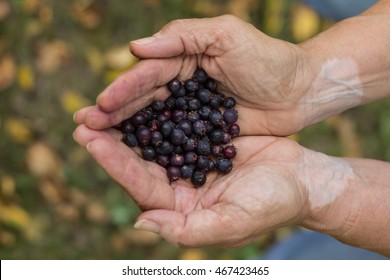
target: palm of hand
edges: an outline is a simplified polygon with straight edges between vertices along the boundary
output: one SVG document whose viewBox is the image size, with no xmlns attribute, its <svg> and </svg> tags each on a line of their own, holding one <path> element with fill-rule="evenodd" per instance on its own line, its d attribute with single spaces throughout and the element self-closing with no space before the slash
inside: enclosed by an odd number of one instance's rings
<svg viewBox="0 0 390 280">
<path fill-rule="evenodd" d="M 300 146 L 287 138 L 263 137 L 238 137 L 234 142 L 239 152 L 234 161 L 233 171 L 225 175 L 209 174 L 205 185 L 197 189 L 185 181 L 181 180 L 174 182 L 170 185 L 163 168 L 154 163 L 144 161 L 130 149 L 121 143 L 115 131 L 109 130 L 109 132 L 90 130 L 83 125 L 75 131 L 75 138 L 80 144 L 85 145 L 90 142 L 89 149 L 95 159 L 130 195 L 134 200 L 144 211 L 138 219 L 151 221 L 158 226 L 158 233 L 171 242 L 182 246 L 215 245 L 235 246 L 247 243 L 260 234 L 279 226 L 298 221 L 304 202 L 304 196 L 301 192 L 293 162 L 299 158 L 301 151 Z"/>
</svg>

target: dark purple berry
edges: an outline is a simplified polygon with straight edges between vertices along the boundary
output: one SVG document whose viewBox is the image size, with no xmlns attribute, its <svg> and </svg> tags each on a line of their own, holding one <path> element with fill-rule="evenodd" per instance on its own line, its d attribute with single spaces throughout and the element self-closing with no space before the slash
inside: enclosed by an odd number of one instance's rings
<svg viewBox="0 0 390 280">
<path fill-rule="evenodd" d="M 144 146 L 148 145 L 148 144 L 151 139 L 151 133 L 149 129 L 150 128 L 144 127 L 146 126 L 142 126 L 138 128 L 136 132 L 136 136 L 139 143 Z"/>
<path fill-rule="evenodd" d="M 173 94 L 174 97 L 178 98 L 186 96 L 186 91 L 184 87 L 182 86 L 176 94 Z"/>
<path fill-rule="evenodd" d="M 187 99 L 184 97 L 180 97 L 176 99 L 176 104 L 175 104 L 178 109 L 183 110 L 187 110 L 188 108 Z"/>
<path fill-rule="evenodd" d="M 210 159 L 207 156 L 201 155 L 198 158 L 197 163 L 196 161 L 196 166 L 198 170 L 204 171 L 208 170 L 210 164 L 209 163 Z"/>
<path fill-rule="evenodd" d="M 174 123 L 179 123 L 187 118 L 187 112 L 182 110 L 174 110 L 172 114 L 171 119 Z"/>
<path fill-rule="evenodd" d="M 134 147 L 138 146 L 138 141 L 136 137 L 133 133 L 128 133 L 124 134 L 123 138 L 123 142 L 129 147 Z"/>
<path fill-rule="evenodd" d="M 209 140 L 207 137 L 202 137 L 198 142 L 198 144 L 196 150 L 198 154 L 203 155 L 207 155 L 211 152 L 211 148 Z"/>
<path fill-rule="evenodd" d="M 147 126 L 151 132 L 158 130 L 160 126 L 160 122 L 158 120 L 154 119 L 150 121 L 147 124 Z"/>
<path fill-rule="evenodd" d="M 226 97 L 223 104 L 225 108 L 229 109 L 233 108 L 236 104 L 236 102 L 234 98 L 232 97 Z"/>
<path fill-rule="evenodd" d="M 170 96 L 170 98 L 169 96 L 165 102 L 165 104 L 169 109 L 173 109 L 176 105 L 176 98 L 172 96 Z"/>
<path fill-rule="evenodd" d="M 196 149 L 197 145 L 197 140 L 193 138 L 190 138 L 188 139 L 182 144 L 183 150 L 187 152 L 192 151 L 194 151 Z"/>
<path fill-rule="evenodd" d="M 188 164 L 192 164 L 196 163 L 196 162 L 198 158 L 197 154 L 194 152 L 188 152 L 184 155 L 185 163 Z"/>
<path fill-rule="evenodd" d="M 180 170 L 181 174 L 181 178 L 187 179 L 185 178 L 191 178 L 192 174 L 193 174 L 194 168 L 188 165 L 183 165 Z"/>
<path fill-rule="evenodd" d="M 231 125 L 230 125 L 228 129 L 228 133 L 230 134 L 232 138 L 235 137 L 239 136 L 240 130 L 240 128 L 238 124 L 233 124 Z"/>
<path fill-rule="evenodd" d="M 156 100 L 158 101 L 154 101 L 151 105 L 151 109 L 152 107 L 153 111 L 157 113 L 161 111 L 165 108 L 165 103 L 164 101 Z"/>
<path fill-rule="evenodd" d="M 212 95 L 209 103 L 210 107 L 214 109 L 218 109 L 221 106 L 222 100 L 218 95 Z"/>
<path fill-rule="evenodd" d="M 212 155 L 217 157 L 222 155 L 223 154 L 223 150 L 224 150 L 222 146 L 220 145 L 215 145 L 211 147 L 211 153 Z"/>
<path fill-rule="evenodd" d="M 174 128 L 170 136 L 170 140 L 172 144 L 176 145 L 180 145 L 182 144 L 188 139 L 183 130 L 176 128 Z"/>
<path fill-rule="evenodd" d="M 227 144 L 231 141 L 232 137 L 228 132 L 224 132 L 223 137 L 222 144 Z"/>
<path fill-rule="evenodd" d="M 208 77 L 207 73 L 202 69 L 201 68 L 197 68 L 197 69 L 194 74 L 193 77 L 194 80 L 200 83 L 205 83 L 207 81 Z"/>
<path fill-rule="evenodd" d="M 183 165 L 185 161 L 183 155 L 175 154 L 174 154 L 170 157 L 169 161 L 171 166 L 177 166 L 179 167 Z"/>
<path fill-rule="evenodd" d="M 217 87 L 217 85 L 216 81 L 212 79 L 208 79 L 205 84 L 205 87 L 210 90 L 213 91 L 215 91 Z"/>
<path fill-rule="evenodd" d="M 190 111 L 192 112 L 188 112 L 187 117 L 188 120 L 192 123 L 198 120 L 200 120 L 200 114 L 196 111 Z"/>
<path fill-rule="evenodd" d="M 174 124 L 171 120 L 165 122 L 160 125 L 160 130 L 163 135 L 165 138 L 169 137 L 172 132 L 174 128 Z"/>
<path fill-rule="evenodd" d="M 186 80 L 184 84 L 185 88 L 186 91 L 189 92 L 194 92 L 198 90 L 199 88 L 199 83 L 197 81 L 190 79 L 188 80 Z"/>
<path fill-rule="evenodd" d="M 228 159 L 232 159 L 236 156 L 237 152 L 235 146 L 231 145 L 224 147 L 223 153 L 224 157 Z"/>
<path fill-rule="evenodd" d="M 201 171 L 197 171 L 195 170 L 192 175 L 191 178 L 191 182 L 196 186 L 200 186 L 204 185 L 206 181 L 206 177 L 205 173 Z"/>
<path fill-rule="evenodd" d="M 207 126 L 206 122 L 202 120 L 198 120 L 193 123 L 193 132 L 198 135 L 204 135 L 206 134 Z"/>
<path fill-rule="evenodd" d="M 157 153 L 164 155 L 168 155 L 172 153 L 174 146 L 168 141 L 163 141 L 161 145 L 157 147 L 156 148 Z"/>
<path fill-rule="evenodd" d="M 180 168 L 176 166 L 169 166 L 167 169 L 167 174 L 168 178 L 172 181 L 178 180 L 181 176 Z"/>
<path fill-rule="evenodd" d="M 220 110 L 216 109 L 212 110 L 212 111 L 209 116 L 209 121 L 214 125 L 220 125 L 223 120 L 223 116 Z"/>
<path fill-rule="evenodd" d="M 148 160 L 146 161 L 151 161 L 155 159 L 156 155 L 156 150 L 151 146 L 146 146 L 142 148 L 142 151 L 141 149 L 143 159 Z"/>
<path fill-rule="evenodd" d="M 203 90 L 199 90 L 197 96 L 200 101 L 205 104 L 210 102 L 211 97 L 211 93 L 210 90 L 206 89 L 201 89 Z"/>
<path fill-rule="evenodd" d="M 186 135 L 186 136 L 190 137 L 193 131 L 191 122 L 187 120 L 184 120 L 180 122 L 177 126 L 177 128 L 182 129 Z"/>
<path fill-rule="evenodd" d="M 224 113 L 223 114 L 223 118 L 224 120 L 227 124 L 231 124 L 235 123 L 238 119 L 238 114 L 236 110 L 232 109 L 226 109 Z"/>
<path fill-rule="evenodd" d="M 192 111 L 198 110 L 201 106 L 201 103 L 199 99 L 193 97 L 189 99 L 187 103 L 188 105 L 188 109 Z"/>
<path fill-rule="evenodd" d="M 207 168 L 207 171 L 211 171 L 215 169 L 216 164 L 215 163 L 212 159 L 209 159 L 209 164 Z"/>
<path fill-rule="evenodd" d="M 162 114 L 160 114 L 157 116 L 157 120 L 159 123 L 163 123 L 169 120 L 169 119 L 166 115 Z"/>
<path fill-rule="evenodd" d="M 178 79 L 174 79 L 168 83 L 167 86 L 169 90 L 172 94 L 176 94 L 180 90 L 181 86 L 181 82 Z"/>
<path fill-rule="evenodd" d="M 231 159 L 221 157 L 216 160 L 216 169 L 223 173 L 227 173 L 231 171 L 233 166 L 232 163 Z"/>
<path fill-rule="evenodd" d="M 131 123 L 130 119 L 126 119 L 128 120 L 124 120 L 121 124 L 120 128 L 121 132 L 125 134 L 128 133 L 133 133 L 135 129 L 133 124 Z"/>
<path fill-rule="evenodd" d="M 152 145 L 156 146 L 160 146 L 162 144 L 163 140 L 163 136 L 161 132 L 159 131 L 155 131 L 151 132 L 151 139 L 150 141 Z"/>
<path fill-rule="evenodd" d="M 220 129 L 214 129 L 208 134 L 210 141 L 214 144 L 218 144 L 222 143 L 224 135 L 224 132 Z"/>
<path fill-rule="evenodd" d="M 132 122 L 134 126 L 138 127 L 142 125 L 145 125 L 146 124 L 146 120 L 145 115 L 140 112 L 137 113 L 131 117 L 131 122 Z"/>
<path fill-rule="evenodd" d="M 167 167 L 169 164 L 169 157 L 166 155 L 161 154 L 157 154 L 156 159 L 156 163 L 163 167 Z"/>
<path fill-rule="evenodd" d="M 173 151 L 171 151 L 175 154 L 182 154 L 183 152 L 183 148 L 180 146 L 174 146 Z"/>
<path fill-rule="evenodd" d="M 210 114 L 212 111 L 212 109 L 208 106 L 204 106 L 200 108 L 199 113 L 200 117 L 205 120 L 207 120 L 208 119 Z"/>
<path fill-rule="evenodd" d="M 146 123 L 152 120 L 153 120 L 154 116 L 153 111 L 152 109 L 148 107 L 148 108 L 143 109 L 141 112 L 145 118 L 145 121 Z"/>
</svg>

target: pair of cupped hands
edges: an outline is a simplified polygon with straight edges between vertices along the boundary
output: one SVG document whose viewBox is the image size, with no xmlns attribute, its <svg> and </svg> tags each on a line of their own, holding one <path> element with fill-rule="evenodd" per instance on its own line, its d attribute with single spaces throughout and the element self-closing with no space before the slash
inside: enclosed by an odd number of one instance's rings
<svg viewBox="0 0 390 280">
<path fill-rule="evenodd" d="M 201 246 L 205 245 L 234 246 L 244 245 L 262 234 L 281 226 L 295 224 L 302 225 L 309 214 L 308 191 L 301 178 L 309 176 L 302 166 L 306 153 L 315 153 L 284 137 L 298 131 L 310 123 L 309 111 L 302 99 L 310 87 L 305 66 L 306 55 L 300 46 L 269 37 L 251 25 L 232 16 L 224 16 L 210 19 L 175 20 L 151 37 L 131 42 L 130 51 L 141 60 L 132 69 L 120 76 L 99 95 L 95 105 L 81 109 L 73 116 L 77 125 L 73 138 L 88 150 L 91 155 L 113 179 L 117 181 L 139 206 L 143 212 L 138 218 L 135 227 L 157 233 L 170 242 L 178 246 Z M 163 168 L 155 163 L 145 161 L 121 142 L 121 132 L 111 128 L 155 100 L 163 100 L 169 95 L 166 84 L 175 77 L 184 80 L 190 78 L 198 65 L 217 81 L 221 92 L 236 99 L 241 133 L 233 142 L 238 151 L 232 171 L 227 175 L 209 174 L 205 185 L 195 189 L 189 182 L 180 180 L 170 183 Z"/>
</svg>

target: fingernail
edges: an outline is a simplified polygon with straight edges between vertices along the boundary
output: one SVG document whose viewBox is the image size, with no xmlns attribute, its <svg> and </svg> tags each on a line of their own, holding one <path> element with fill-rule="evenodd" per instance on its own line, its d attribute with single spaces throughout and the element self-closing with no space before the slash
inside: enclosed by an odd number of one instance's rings
<svg viewBox="0 0 390 280">
<path fill-rule="evenodd" d="M 138 45 L 143 45 L 148 44 L 154 41 L 155 39 L 155 37 L 148 37 L 140 39 L 130 42 Z"/>
<path fill-rule="evenodd" d="M 77 122 L 76 121 L 77 110 L 73 115 L 73 122 Z"/>
<path fill-rule="evenodd" d="M 90 148 L 91 142 L 89 142 L 86 146 L 86 150 L 90 153 Z"/>
<path fill-rule="evenodd" d="M 144 219 L 138 221 L 134 224 L 134 228 L 137 229 L 154 232 L 154 233 L 158 233 L 160 229 L 159 225 L 151 221 Z"/>
</svg>

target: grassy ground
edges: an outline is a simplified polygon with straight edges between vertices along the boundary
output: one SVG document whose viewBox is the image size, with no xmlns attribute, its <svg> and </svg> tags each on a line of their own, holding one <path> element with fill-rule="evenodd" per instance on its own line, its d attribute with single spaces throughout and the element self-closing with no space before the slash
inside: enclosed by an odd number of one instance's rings
<svg viewBox="0 0 390 280">
<path fill-rule="evenodd" d="M 270 35 L 295 42 L 306 39 L 330 24 L 316 16 L 311 10 L 288 1 L 265 1 L 240 0 L 220 1 L 145 0 L 125 1 L 81 0 L 77 1 L 31 0 L 20 0 L 10 1 L 0 0 L 0 207 L 0 258 L 5 259 L 231 259 L 246 259 L 260 255 L 273 243 L 291 232 L 294 228 L 284 228 L 260 237 L 254 243 L 239 249 L 204 248 L 200 249 L 177 249 L 155 235 L 133 230 L 132 225 L 140 211 L 117 185 L 108 177 L 72 139 L 72 132 L 75 126 L 72 120 L 73 112 L 83 106 L 93 103 L 98 93 L 120 73 L 133 65 L 136 61 L 128 54 L 127 45 L 130 40 L 151 35 L 171 20 L 177 18 L 217 16 L 226 13 L 232 13 L 252 23 Z M 363 156 L 390 161 L 390 100 L 355 109 L 304 130 L 294 137 L 307 147 L 338 156 Z"/>
</svg>

